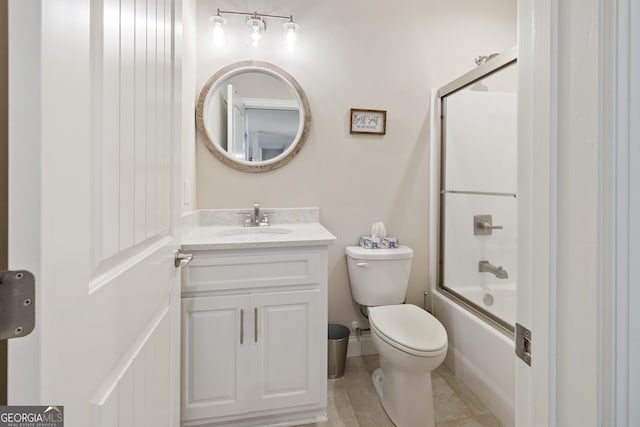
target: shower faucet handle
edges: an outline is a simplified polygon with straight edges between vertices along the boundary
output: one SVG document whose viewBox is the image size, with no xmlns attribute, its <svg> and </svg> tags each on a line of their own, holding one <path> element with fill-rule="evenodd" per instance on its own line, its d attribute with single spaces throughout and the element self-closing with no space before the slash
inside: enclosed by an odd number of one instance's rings
<svg viewBox="0 0 640 427">
<path fill-rule="evenodd" d="M 480 228 L 487 229 L 492 229 L 490 230 L 499 229 L 503 229 L 503 226 L 494 226 L 491 224 L 487 222 L 481 222 L 478 224 Z"/>
<path fill-rule="evenodd" d="M 492 215 L 488 215 L 475 215 L 473 218 L 473 223 L 474 235 L 479 236 L 492 235 L 493 230 L 503 229 L 503 226 L 499 225 L 494 226 L 492 220 Z"/>
</svg>

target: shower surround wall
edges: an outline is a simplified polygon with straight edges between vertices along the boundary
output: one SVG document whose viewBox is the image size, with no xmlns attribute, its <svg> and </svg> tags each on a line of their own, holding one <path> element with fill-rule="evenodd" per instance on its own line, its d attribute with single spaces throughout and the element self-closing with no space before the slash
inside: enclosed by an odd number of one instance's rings
<svg viewBox="0 0 640 427">
<path fill-rule="evenodd" d="M 402 6 L 383 0 L 326 1 L 304 0 L 272 2 L 251 0 L 241 2 L 225 0 L 215 2 L 199 0 L 197 4 L 197 48 L 195 81 L 185 82 L 184 91 L 195 97 L 210 75 L 227 64 L 248 59 L 272 62 L 292 74 L 305 90 L 310 102 L 312 121 L 309 137 L 299 155 L 283 168 L 260 174 L 244 173 L 228 168 L 210 154 L 198 138 L 195 143 L 188 139 L 186 151 L 195 150 L 197 190 L 197 208 L 250 207 L 255 200 L 267 207 L 320 206 L 322 223 L 337 236 L 337 243 L 329 248 L 329 320 L 349 326 L 354 319 L 366 325 L 351 297 L 343 248 L 356 243 L 359 235 L 368 233 L 373 222 L 383 220 L 389 232 L 414 249 L 417 262 L 413 263 L 408 293 L 408 302 L 422 305 L 424 292 L 427 288 L 428 195 L 429 91 L 468 71 L 476 55 L 504 50 L 516 44 L 516 0 L 490 0 L 480 2 L 469 0 L 436 1 L 410 0 L 402 2 Z M 263 44 L 255 48 L 246 43 L 242 18 L 228 16 L 229 47 L 221 49 L 214 48 L 207 19 L 216 12 L 216 8 L 286 15 L 292 14 L 301 27 L 299 42 L 292 53 L 285 48 L 279 22 L 270 20 Z M 385 136 L 349 135 L 349 108 L 387 109 L 387 132 Z"/>
</svg>

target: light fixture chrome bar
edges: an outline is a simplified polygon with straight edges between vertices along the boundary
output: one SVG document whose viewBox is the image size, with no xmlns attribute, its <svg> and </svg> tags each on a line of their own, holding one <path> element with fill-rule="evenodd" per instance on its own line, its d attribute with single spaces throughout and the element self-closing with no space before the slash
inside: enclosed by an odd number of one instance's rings
<svg viewBox="0 0 640 427">
<path fill-rule="evenodd" d="M 268 18 L 273 18 L 287 20 L 293 22 L 294 20 L 293 15 L 286 16 L 282 15 L 274 15 L 262 13 L 254 12 L 246 12 L 228 11 L 217 9 L 217 15 L 223 14 L 227 14 L 247 16 L 258 18 L 257 17 L 263 18 L 267 17 Z"/>
</svg>

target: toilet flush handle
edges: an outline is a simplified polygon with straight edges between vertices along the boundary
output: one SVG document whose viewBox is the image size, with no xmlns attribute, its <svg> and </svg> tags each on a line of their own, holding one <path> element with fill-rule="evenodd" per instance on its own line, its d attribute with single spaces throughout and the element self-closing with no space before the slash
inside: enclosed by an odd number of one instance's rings
<svg viewBox="0 0 640 427">
<path fill-rule="evenodd" d="M 369 263 L 365 262 L 359 262 L 356 264 L 358 267 L 367 268 L 369 267 Z"/>
</svg>

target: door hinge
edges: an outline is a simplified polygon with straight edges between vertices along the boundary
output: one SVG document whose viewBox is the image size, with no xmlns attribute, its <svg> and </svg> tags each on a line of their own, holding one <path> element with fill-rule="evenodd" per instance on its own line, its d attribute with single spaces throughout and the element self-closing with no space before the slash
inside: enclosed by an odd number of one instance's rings
<svg viewBox="0 0 640 427">
<path fill-rule="evenodd" d="M 531 331 L 518 323 L 516 323 L 515 350 L 517 356 L 524 361 L 527 365 L 531 366 L 531 343 L 532 345 Z"/>
<path fill-rule="evenodd" d="M 0 271 L 0 339 L 8 339 L 22 337 L 27 335 L 32 332 L 35 326 L 35 277 L 31 272 L 24 270 L 17 270 L 15 271 Z"/>
</svg>

